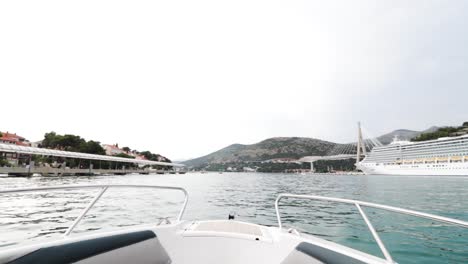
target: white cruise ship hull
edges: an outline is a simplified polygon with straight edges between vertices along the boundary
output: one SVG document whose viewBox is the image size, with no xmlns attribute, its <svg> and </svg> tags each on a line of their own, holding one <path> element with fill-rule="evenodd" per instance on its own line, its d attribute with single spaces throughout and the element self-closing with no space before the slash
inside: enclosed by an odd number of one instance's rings
<svg viewBox="0 0 468 264">
<path fill-rule="evenodd" d="M 361 170 L 366 174 L 381 175 L 419 175 L 424 176 L 428 175 L 451 176 L 468 176 L 468 135 L 454 137 L 448 137 L 418 142 L 402 141 L 394 140 L 391 144 L 383 146 L 376 146 L 368 153 L 362 161 L 357 164 L 357 168 Z"/>
<path fill-rule="evenodd" d="M 365 163 L 359 162 L 358 168 L 366 174 L 369 175 L 409 175 L 426 176 L 430 175 L 447 176 L 468 176 L 468 162 L 458 163 L 434 164 L 405 164 L 385 165 L 379 164 Z"/>
</svg>

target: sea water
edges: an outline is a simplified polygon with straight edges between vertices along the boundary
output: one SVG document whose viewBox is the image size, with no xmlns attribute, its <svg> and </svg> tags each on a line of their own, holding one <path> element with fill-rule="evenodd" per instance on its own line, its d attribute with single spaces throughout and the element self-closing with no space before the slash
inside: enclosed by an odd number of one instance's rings
<svg viewBox="0 0 468 264">
<path fill-rule="evenodd" d="M 468 177 L 343 175 L 319 175 L 248 173 L 187 173 L 187 174 L 104 176 L 74 177 L 38 177 L 24 178 L 0 177 L 0 189 L 82 184 L 135 184 L 181 186 L 189 192 L 189 201 L 183 220 L 227 219 L 229 214 L 235 213 L 236 220 L 247 221 L 270 226 L 277 226 L 274 202 L 279 193 L 318 195 L 354 199 L 410 209 L 468 221 Z M 76 190 L 0 195 L 0 250 L 9 246 L 60 237 L 99 190 Z M 468 229 L 370 208 L 363 208 L 392 256 L 398 263 L 468 263 Z M 124 226 L 164 222 L 166 217 L 174 222 L 185 197 L 179 192 L 149 189 L 109 189 L 76 228 L 74 233 L 98 230 L 112 230 Z M 284 199 L 280 206 L 283 226 L 349 246 L 379 256 L 383 256 L 355 206 L 309 200 Z"/>
</svg>

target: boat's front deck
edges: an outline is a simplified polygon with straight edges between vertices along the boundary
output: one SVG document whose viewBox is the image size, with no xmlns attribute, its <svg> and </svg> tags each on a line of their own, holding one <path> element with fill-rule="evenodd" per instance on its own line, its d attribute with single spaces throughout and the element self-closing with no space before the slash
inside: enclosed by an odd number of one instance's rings
<svg viewBox="0 0 468 264">
<path fill-rule="evenodd" d="M 160 226 L 148 226 L 133 228 L 118 232 L 100 233 L 83 236 L 74 236 L 53 242 L 7 250 L 0 253 L 0 263 L 20 264 L 27 263 L 78 263 L 95 264 L 102 263 L 121 264 L 125 263 L 146 264 L 166 264 L 170 263 L 185 264 L 201 263 L 206 264 L 233 263 L 251 264 L 266 263 L 291 264 L 350 263 L 385 263 L 385 261 L 358 251 L 313 237 L 305 237 L 295 234 L 291 234 L 273 227 L 267 227 L 243 222 L 218 220 L 216 221 L 186 221 L 175 224 Z"/>
<path fill-rule="evenodd" d="M 280 243 L 275 243 L 269 228 L 247 223 L 232 221 L 203 221 L 189 223 L 181 230 L 175 233 L 161 229 L 158 234 L 161 240 L 165 244 L 169 254 L 175 263 L 194 263 L 193 260 L 196 259 L 198 263 L 281 263 L 277 261 L 286 257 L 289 252 L 294 249 L 296 243 L 292 241 Z"/>
</svg>

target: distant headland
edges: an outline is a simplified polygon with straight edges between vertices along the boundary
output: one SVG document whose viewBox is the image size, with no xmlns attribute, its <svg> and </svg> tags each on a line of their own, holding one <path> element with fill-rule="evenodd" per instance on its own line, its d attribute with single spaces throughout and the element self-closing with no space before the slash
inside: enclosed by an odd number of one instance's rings
<svg viewBox="0 0 468 264">
<path fill-rule="evenodd" d="M 310 170 L 310 164 L 298 161 L 301 158 L 307 156 L 321 156 L 344 144 L 321 140 L 320 139 L 299 137 L 276 137 L 267 139 L 251 145 L 233 144 L 224 148 L 204 156 L 182 162 L 191 169 L 211 171 L 247 171 L 270 172 L 301 172 Z M 416 141 L 421 141 L 445 137 L 460 136 L 468 133 L 468 122 L 464 122 L 462 126 L 446 127 L 441 127 L 433 126 L 423 131 L 419 131 L 404 129 L 399 129 L 375 138 L 383 144 L 389 144 L 395 137 L 401 140 Z M 314 163 L 314 168 L 316 172 L 343 172 L 355 170 L 355 160 L 351 159 L 345 160 L 321 160 Z"/>
</svg>

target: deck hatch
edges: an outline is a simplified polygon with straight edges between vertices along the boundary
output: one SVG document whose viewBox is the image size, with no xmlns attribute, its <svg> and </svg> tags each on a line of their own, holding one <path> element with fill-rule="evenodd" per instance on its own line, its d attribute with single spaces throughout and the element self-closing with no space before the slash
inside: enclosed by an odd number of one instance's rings
<svg viewBox="0 0 468 264">
<path fill-rule="evenodd" d="M 215 232 L 233 233 L 240 234 L 250 235 L 259 237 L 263 236 L 263 232 L 259 226 L 235 221 L 205 221 L 203 222 L 199 222 L 192 230 L 192 231 Z"/>
</svg>

